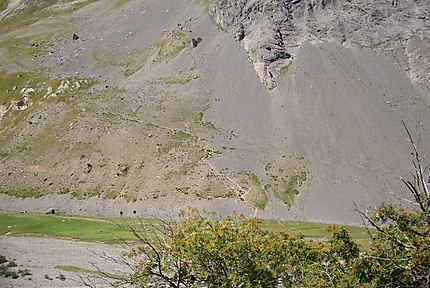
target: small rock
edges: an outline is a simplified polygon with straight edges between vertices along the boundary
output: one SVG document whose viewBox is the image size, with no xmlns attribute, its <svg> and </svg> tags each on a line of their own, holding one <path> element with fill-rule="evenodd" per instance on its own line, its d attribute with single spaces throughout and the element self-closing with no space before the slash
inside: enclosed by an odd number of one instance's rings
<svg viewBox="0 0 430 288">
<path fill-rule="evenodd" d="M 239 41 L 243 40 L 245 36 L 245 31 L 244 26 L 241 22 L 239 26 L 234 33 L 234 38 L 238 41 Z"/>
<path fill-rule="evenodd" d="M 55 213 L 55 209 L 52 209 L 45 213 L 46 215 L 50 214 L 54 215 Z"/>
<path fill-rule="evenodd" d="M 124 164 L 118 164 L 117 169 L 116 175 L 119 176 L 125 175 L 126 174 L 128 170 L 128 166 Z"/>
<path fill-rule="evenodd" d="M 92 164 L 88 163 L 87 162 L 87 167 L 85 169 L 85 173 L 90 173 L 91 172 L 93 167 Z"/>
<path fill-rule="evenodd" d="M 194 39 L 196 38 L 192 38 L 192 40 L 191 40 L 193 48 L 196 48 L 202 41 L 202 40 L 199 36 L 198 38 Z"/>
</svg>

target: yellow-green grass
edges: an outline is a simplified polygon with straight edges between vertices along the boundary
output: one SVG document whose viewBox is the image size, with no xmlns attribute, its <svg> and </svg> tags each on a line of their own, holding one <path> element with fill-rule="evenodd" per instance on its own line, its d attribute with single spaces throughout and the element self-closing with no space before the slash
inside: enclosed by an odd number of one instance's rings
<svg viewBox="0 0 430 288">
<path fill-rule="evenodd" d="M 207 0 L 192 0 L 192 4 L 193 3 L 196 5 L 203 5 L 205 7 L 205 11 L 208 11 L 209 7 L 209 1 Z"/>
<path fill-rule="evenodd" d="M 141 226 L 138 220 L 124 217 L 116 218 L 88 217 L 50 215 L 45 215 L 29 213 L 0 212 L 0 235 L 35 237 L 48 237 L 64 239 L 71 239 L 91 242 L 118 243 L 119 239 L 129 241 L 136 241 L 135 236 L 123 225 L 130 222 L 138 231 Z M 299 233 L 304 235 L 307 239 L 324 240 L 330 236 L 330 224 L 315 223 L 310 222 L 265 220 L 262 223 L 262 228 L 277 231 L 286 231 L 290 233 Z M 351 235 L 352 239 L 358 244 L 362 250 L 368 250 L 370 239 L 365 228 L 352 226 L 346 226 Z M 143 223 L 150 223 L 156 225 L 157 221 L 144 219 Z"/>
<path fill-rule="evenodd" d="M 320 240 L 324 240 L 328 239 L 331 235 L 331 229 L 330 229 L 333 224 L 328 224 L 312 222 L 292 221 L 286 221 L 264 220 L 262 224 L 262 228 L 269 229 L 275 231 L 286 231 L 290 233 L 302 234 L 309 239 Z M 340 225 L 346 228 L 354 241 L 359 245 L 361 250 L 365 251 L 368 250 L 370 243 L 370 236 L 367 231 L 365 227 L 352 226 L 346 225 Z"/>
<path fill-rule="evenodd" d="M 113 274 L 107 273 L 94 269 L 88 269 L 75 266 L 65 265 L 54 266 L 55 270 L 56 269 L 79 274 L 85 273 L 86 274 L 91 274 L 101 276 L 107 276 L 117 279 L 122 276 L 118 274 Z"/>
<path fill-rule="evenodd" d="M 279 71 L 280 75 L 283 76 L 287 75 L 290 65 L 289 63 L 288 65 L 282 66 Z"/>
<path fill-rule="evenodd" d="M 93 0 L 79 1 L 71 2 L 74 0 L 66 0 L 60 5 L 55 6 L 56 4 L 60 4 L 58 0 L 48 0 L 46 1 L 39 1 L 32 3 L 22 10 L 16 15 L 7 18 L 1 21 L 0 29 L 0 33 L 7 33 L 15 30 L 21 27 L 25 27 L 30 25 L 42 19 L 45 19 L 49 17 L 54 17 L 63 15 L 80 9 L 87 5 L 98 0 Z M 70 5 L 64 5 L 66 4 L 72 4 Z"/>
<path fill-rule="evenodd" d="M 134 52 L 132 58 L 126 66 L 124 73 L 125 77 L 131 76 L 145 66 L 146 63 L 151 57 L 154 63 L 167 62 L 178 56 L 190 43 L 190 37 L 188 33 L 180 29 L 174 29 L 166 35 L 154 43 L 150 46 L 142 49 L 142 50 Z"/>
<path fill-rule="evenodd" d="M 116 2 L 112 4 L 112 5 L 108 10 L 108 11 L 103 14 L 106 15 L 112 12 L 113 11 L 118 10 L 120 8 L 130 0 L 117 0 Z"/>
<path fill-rule="evenodd" d="M 0 0 L 0 12 L 6 9 L 8 5 L 8 3 L 10 1 L 7 0 Z"/>
<path fill-rule="evenodd" d="M 17 101 L 23 96 L 22 89 L 26 88 L 30 88 L 34 90 L 31 94 L 31 101 L 28 103 L 29 107 L 21 111 L 18 110 L 8 111 L 0 124 L 0 128 L 3 129 L 11 124 L 15 126 L 23 120 L 27 116 L 36 110 L 39 105 L 46 100 L 47 101 L 62 101 L 67 102 L 72 96 L 75 98 L 82 97 L 84 91 L 96 84 L 96 81 L 83 79 L 73 78 L 68 77 L 63 79 L 52 79 L 48 76 L 39 72 L 21 72 L 7 73 L 3 71 L 0 71 L 0 89 L 5 92 L 0 95 L 0 104 L 5 103 L 8 107 L 13 100 Z M 58 92 L 60 85 L 68 81 L 71 87 Z M 56 97 L 46 97 L 51 93 L 55 93 Z M 73 86 L 75 82 L 79 82 L 80 87 Z M 52 92 L 48 93 L 50 88 Z"/>
</svg>

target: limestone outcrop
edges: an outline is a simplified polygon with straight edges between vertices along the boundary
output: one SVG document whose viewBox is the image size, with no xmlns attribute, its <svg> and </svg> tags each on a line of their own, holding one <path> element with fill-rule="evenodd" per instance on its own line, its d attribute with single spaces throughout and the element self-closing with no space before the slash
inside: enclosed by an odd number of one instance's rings
<svg viewBox="0 0 430 288">
<path fill-rule="evenodd" d="M 405 49 L 410 46 L 409 42 L 412 36 L 422 39 L 426 35 L 430 35 L 430 2 L 417 0 L 394 1 L 380 0 L 371 1 L 363 0 L 276 0 L 272 1 L 260 0 L 209 0 L 209 13 L 222 28 L 232 32 L 237 40 L 243 42 L 243 47 L 247 50 L 250 60 L 253 64 L 260 79 L 269 89 L 276 87 L 276 81 L 281 67 L 289 65 L 292 59 L 303 42 L 308 41 L 314 44 L 323 41 L 341 43 L 348 47 L 356 45 L 373 49 L 382 48 L 395 51 L 399 46 Z M 419 81 L 428 74 L 428 69 L 424 70 L 407 60 L 409 66 L 404 69 L 407 74 L 413 71 L 419 71 L 412 76 Z"/>
</svg>

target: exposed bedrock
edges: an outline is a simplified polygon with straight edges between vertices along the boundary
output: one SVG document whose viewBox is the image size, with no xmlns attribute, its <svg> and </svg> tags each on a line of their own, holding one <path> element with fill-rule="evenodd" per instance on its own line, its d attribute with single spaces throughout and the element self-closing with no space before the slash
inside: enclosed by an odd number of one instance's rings
<svg viewBox="0 0 430 288">
<path fill-rule="evenodd" d="M 395 45 L 406 46 L 409 38 L 413 35 L 423 36 L 429 32 L 430 6 L 429 1 L 407 0 L 399 2 L 395 1 L 379 0 L 370 1 L 362 0 L 281 0 L 268 1 L 264 0 L 209 0 L 209 13 L 222 28 L 232 32 L 237 40 L 242 42 L 257 73 L 263 84 L 270 89 L 276 87 L 280 68 L 289 65 L 303 42 L 308 41 L 315 43 L 326 41 L 340 43 L 348 47 L 357 45 L 372 48 L 379 48 L 380 44 L 396 40 Z M 406 74 L 413 70 L 423 70 L 418 67 L 407 67 Z M 420 71 L 420 75 L 412 75 L 416 78 L 421 78 L 429 72 Z"/>
</svg>

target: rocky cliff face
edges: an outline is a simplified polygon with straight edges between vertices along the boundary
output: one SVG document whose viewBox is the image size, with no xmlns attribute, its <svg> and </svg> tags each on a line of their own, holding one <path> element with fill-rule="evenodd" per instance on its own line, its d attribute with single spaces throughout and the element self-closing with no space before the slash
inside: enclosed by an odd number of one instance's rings
<svg viewBox="0 0 430 288">
<path fill-rule="evenodd" d="M 410 73 L 412 78 L 421 83 L 428 82 L 429 69 L 420 66 L 419 61 L 414 61 L 415 57 L 422 58 L 428 64 L 430 60 L 428 50 L 422 51 L 415 51 L 411 42 L 422 39 L 430 36 L 430 1 L 408 0 L 403 1 L 393 0 L 279 0 L 272 1 L 260 0 L 227 0 L 215 1 L 209 0 L 209 13 L 218 24 L 223 28 L 234 33 L 236 39 L 242 42 L 261 81 L 270 89 L 274 88 L 281 68 L 290 64 L 302 43 L 306 41 L 313 43 L 324 41 L 339 43 L 347 47 L 359 46 L 374 49 L 385 49 L 395 53 L 401 46 L 406 52 L 399 61 L 406 73 Z"/>
</svg>

